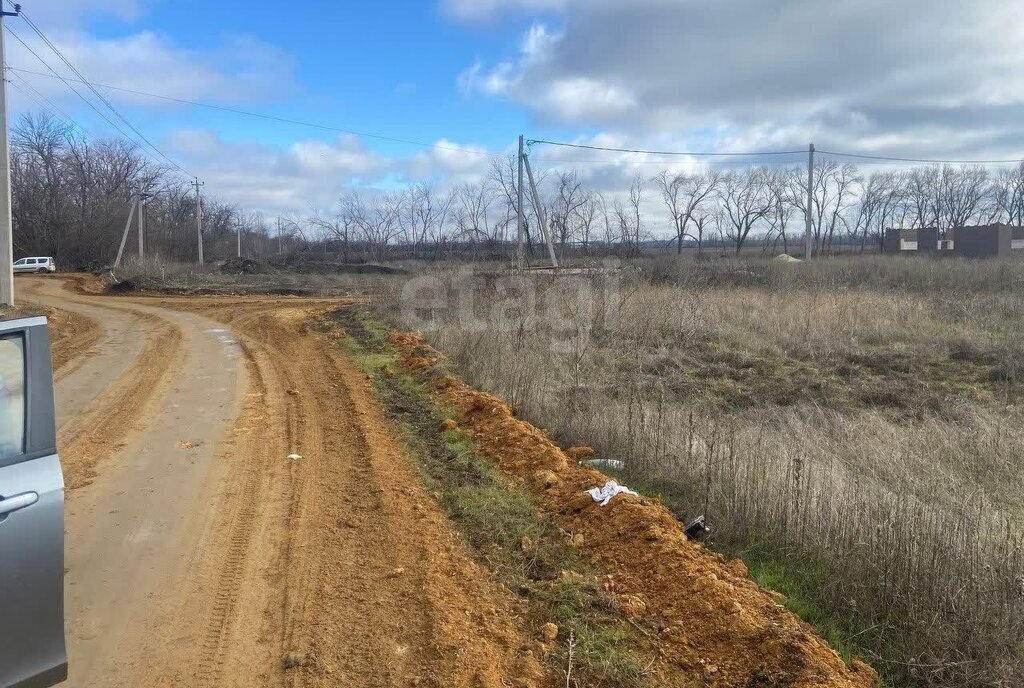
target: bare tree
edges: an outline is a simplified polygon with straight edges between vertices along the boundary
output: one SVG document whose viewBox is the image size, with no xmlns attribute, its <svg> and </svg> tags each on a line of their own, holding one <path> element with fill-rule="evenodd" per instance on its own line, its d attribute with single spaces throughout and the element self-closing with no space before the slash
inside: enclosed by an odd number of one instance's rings
<svg viewBox="0 0 1024 688">
<path fill-rule="evenodd" d="M 392 194 L 385 194 L 376 199 L 375 203 L 367 204 L 357 192 L 352 192 L 341 199 L 342 213 L 355 229 L 361 240 L 366 246 L 372 260 L 380 260 L 386 255 L 389 245 L 400 233 L 398 222 L 398 216 L 401 209 L 401 199 Z"/>
<path fill-rule="evenodd" d="M 626 249 L 628 255 L 639 255 L 643 232 L 642 208 L 643 182 L 641 177 L 638 173 L 634 178 L 630 188 L 627 203 L 623 203 L 617 198 L 614 203 L 613 208 L 618 226 L 619 239 Z"/>
<path fill-rule="evenodd" d="M 1024 163 L 1020 163 L 1017 167 L 1000 170 L 995 181 L 995 191 L 993 202 L 998 212 L 999 217 L 1009 224 L 1017 226 L 1024 225 Z"/>
<path fill-rule="evenodd" d="M 555 178 L 556 188 L 555 196 L 551 201 L 548 214 L 553 236 L 559 243 L 560 253 L 564 254 L 566 244 L 572 241 L 575 231 L 574 223 L 578 219 L 577 214 L 580 208 L 586 201 L 586 195 L 579 180 L 577 171 L 571 171 L 558 173 Z"/>
<path fill-rule="evenodd" d="M 722 177 L 720 172 L 712 171 L 702 174 L 693 174 L 681 173 L 673 175 L 665 170 L 652 180 L 658 187 L 672 220 L 677 246 L 677 253 L 681 253 L 684 239 L 689 238 L 697 242 L 699 254 L 701 250 L 703 229 L 708 213 L 703 212 L 704 206 L 711 202 Z M 698 235 L 693 235 L 688 230 L 691 221 L 697 222 L 698 218 L 704 218 L 699 224 Z"/>
<path fill-rule="evenodd" d="M 598 196 L 592 193 L 587 193 L 585 199 L 578 211 L 578 238 L 584 253 L 589 254 L 591 241 L 592 241 L 593 229 L 602 211 L 601 202 Z"/>
<path fill-rule="evenodd" d="M 427 184 L 413 184 L 402 194 L 386 197 L 385 202 L 392 202 L 396 205 L 394 219 L 406 242 L 411 248 L 413 257 L 417 256 L 421 248 L 429 242 L 437 245 L 442 239 L 442 231 L 455 198 L 454 193 L 438 194 Z"/>
<path fill-rule="evenodd" d="M 979 222 L 988 209 L 989 200 L 994 198 L 987 170 L 983 167 L 975 165 L 964 165 L 957 167 L 945 164 L 940 171 L 937 205 L 940 209 L 941 223 L 939 227 L 941 234 L 940 238 L 945 238 L 948 230 Z"/>
<path fill-rule="evenodd" d="M 788 244 L 787 227 L 795 206 L 790 202 L 789 187 L 789 174 L 785 171 L 774 170 L 769 172 L 767 182 L 772 204 L 772 209 L 766 217 L 767 223 L 765 242 L 766 248 L 770 241 L 774 251 L 777 247 L 781 241 L 782 253 L 788 253 Z"/>
<path fill-rule="evenodd" d="M 735 250 L 738 255 L 754 227 L 772 211 L 774 203 L 767 170 L 763 168 L 753 168 L 743 172 L 730 172 L 723 175 L 717 193 L 726 222 L 724 226 L 725 236 L 735 244 Z"/>
</svg>

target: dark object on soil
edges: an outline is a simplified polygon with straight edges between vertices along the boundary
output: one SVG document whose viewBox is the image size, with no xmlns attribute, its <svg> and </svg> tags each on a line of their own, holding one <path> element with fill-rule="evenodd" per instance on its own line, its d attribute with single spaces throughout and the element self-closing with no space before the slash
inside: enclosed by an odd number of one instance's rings
<svg viewBox="0 0 1024 688">
<path fill-rule="evenodd" d="M 306 655 L 294 652 L 288 652 L 283 658 L 282 664 L 284 669 L 286 670 L 304 666 L 306 665 L 307 659 Z"/>
<path fill-rule="evenodd" d="M 389 275 L 402 274 L 409 272 L 405 269 L 370 263 L 363 263 L 361 264 L 335 264 L 331 266 L 336 272 L 344 274 L 385 274 Z"/>
<path fill-rule="evenodd" d="M 123 279 L 112 284 L 109 288 L 111 292 L 120 293 L 127 293 L 136 291 L 138 288 L 137 284 L 132 279 Z"/>
<path fill-rule="evenodd" d="M 243 258 L 232 258 L 225 261 L 221 266 L 221 272 L 229 274 L 253 274 L 262 272 L 262 267 L 259 262 L 251 259 Z"/>
<path fill-rule="evenodd" d="M 701 515 L 691 522 L 685 528 L 685 535 L 691 540 L 696 541 L 700 541 L 704 539 L 710 534 L 711 528 L 706 524 L 704 515 Z"/>
</svg>

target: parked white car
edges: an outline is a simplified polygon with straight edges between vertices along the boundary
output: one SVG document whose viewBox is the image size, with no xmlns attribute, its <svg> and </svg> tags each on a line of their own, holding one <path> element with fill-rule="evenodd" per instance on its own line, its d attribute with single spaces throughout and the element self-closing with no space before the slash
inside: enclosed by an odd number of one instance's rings
<svg viewBox="0 0 1024 688">
<path fill-rule="evenodd" d="M 13 264 L 13 272 L 33 272 L 40 273 L 47 272 L 52 273 L 57 271 L 53 257 L 28 257 L 17 260 Z"/>
</svg>

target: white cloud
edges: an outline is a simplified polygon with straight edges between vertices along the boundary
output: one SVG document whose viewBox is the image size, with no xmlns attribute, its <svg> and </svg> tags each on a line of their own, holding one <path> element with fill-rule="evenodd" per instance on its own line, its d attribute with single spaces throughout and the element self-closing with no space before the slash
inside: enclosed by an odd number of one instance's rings
<svg viewBox="0 0 1024 688">
<path fill-rule="evenodd" d="M 480 181 L 486 173 L 491 158 L 485 148 L 440 139 L 432 147 L 401 157 L 386 157 L 370 151 L 360 136 L 342 135 L 333 140 L 307 139 L 281 146 L 258 143 L 227 141 L 216 132 L 202 129 L 179 129 L 160 141 L 161 146 L 207 182 L 206 191 L 218 199 L 248 210 L 257 210 L 267 215 L 308 213 L 314 209 L 330 209 L 345 191 L 354 188 L 388 188 L 426 180 L 442 191 L 464 182 Z"/>
<path fill-rule="evenodd" d="M 542 106 L 545 112 L 565 119 L 576 120 L 610 117 L 618 117 L 634 111 L 638 103 L 633 95 L 620 87 L 586 77 L 573 77 L 552 81 L 544 92 Z"/>
<path fill-rule="evenodd" d="M 866 0 L 826 5 L 817 0 L 720 0 L 568 0 L 547 3 L 530 0 L 472 3 L 447 2 L 451 15 L 467 20 L 499 20 L 513 12 L 535 17 L 516 54 L 468 69 L 459 80 L 464 92 L 513 99 L 547 121 L 561 125 L 610 128 L 643 140 L 703 132 L 720 146 L 737 139 L 750 144 L 805 144 L 811 135 L 852 146 L 881 140 L 885 134 L 899 134 L 905 142 L 901 152 L 978 154 L 1007 147 L 1009 130 L 1015 153 L 1024 150 L 1024 3 L 1001 0 L 975 0 L 970 3 L 936 3 L 931 0 Z M 993 136 L 962 136 L 964 128 Z"/>
<path fill-rule="evenodd" d="M 301 141 L 290 145 L 283 167 L 299 175 L 311 174 L 324 175 L 360 176 L 380 172 L 387 164 L 385 159 L 367 150 L 361 139 L 353 135 L 343 135 L 333 142 L 329 143 L 318 140 Z"/>
<path fill-rule="evenodd" d="M 208 51 L 184 48 L 166 36 L 148 30 L 113 38 L 100 39 L 74 30 L 48 32 L 51 42 L 91 81 L 134 90 L 156 92 L 170 97 L 191 100 L 213 99 L 223 103 L 266 99 L 268 92 L 287 93 L 292 64 L 291 59 L 273 47 L 246 37 L 228 37 L 218 49 Z M 49 70 L 18 41 L 8 41 L 8 61 L 12 66 L 50 74 Z M 52 67 L 67 78 L 75 78 L 54 53 L 36 36 L 20 31 L 21 38 Z M 45 96 L 71 103 L 76 97 L 57 79 L 26 76 Z M 167 103 L 118 91 L 108 91 L 104 94 L 113 101 L 150 106 L 167 107 Z M 81 91 L 85 86 L 75 85 Z"/>
</svg>

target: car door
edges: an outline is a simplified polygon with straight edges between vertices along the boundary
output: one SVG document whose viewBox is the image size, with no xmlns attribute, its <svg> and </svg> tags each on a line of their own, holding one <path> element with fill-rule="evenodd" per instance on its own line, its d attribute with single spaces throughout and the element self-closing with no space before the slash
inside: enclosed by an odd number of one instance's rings
<svg viewBox="0 0 1024 688">
<path fill-rule="evenodd" d="M 28 259 L 23 258 L 18 260 L 14 262 L 13 266 L 15 272 L 19 272 L 24 270 Z"/>
<path fill-rule="evenodd" d="M 0 321 L 0 686 L 31 688 L 50 686 L 67 678 L 63 609 L 63 554 L 64 484 L 56 447 L 52 371 L 46 318 L 39 317 Z"/>
</svg>

